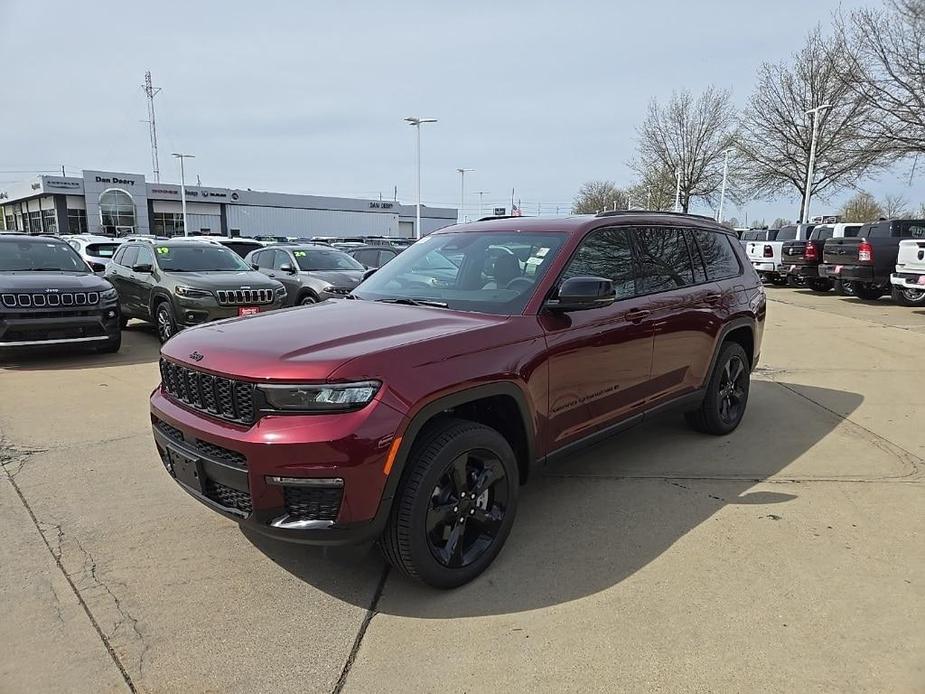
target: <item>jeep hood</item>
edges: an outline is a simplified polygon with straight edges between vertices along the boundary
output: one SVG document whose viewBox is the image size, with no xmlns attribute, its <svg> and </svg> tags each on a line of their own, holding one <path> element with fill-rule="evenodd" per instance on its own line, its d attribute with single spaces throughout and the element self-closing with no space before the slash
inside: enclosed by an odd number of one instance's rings
<svg viewBox="0 0 925 694">
<path fill-rule="evenodd" d="M 90 273 L 61 272 L 13 271 L 11 272 L 0 272 L 0 293 L 43 291 L 49 289 L 56 289 L 64 291 L 104 291 L 111 288 L 110 283 L 97 275 Z"/>
<path fill-rule="evenodd" d="M 503 323 L 506 317 L 453 311 L 447 309 L 347 300 L 330 300 L 317 304 L 211 323 L 184 330 L 173 337 L 162 348 L 163 355 L 197 369 L 255 380 L 325 380 L 339 367 L 358 357 L 373 356 L 381 352 Z M 190 356 L 195 351 L 199 360 Z"/>
<path fill-rule="evenodd" d="M 272 288 L 279 287 L 278 282 L 256 271 L 243 271 L 187 272 L 163 271 L 165 275 L 173 282 L 179 285 L 188 285 L 196 288 L 209 289 Z"/>
</svg>

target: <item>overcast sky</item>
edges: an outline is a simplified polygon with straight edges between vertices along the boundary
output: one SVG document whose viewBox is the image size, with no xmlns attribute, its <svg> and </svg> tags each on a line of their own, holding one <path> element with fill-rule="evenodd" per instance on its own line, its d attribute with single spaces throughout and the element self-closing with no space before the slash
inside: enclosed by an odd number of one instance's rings
<svg viewBox="0 0 925 694">
<path fill-rule="evenodd" d="M 512 186 L 528 214 L 565 212 L 581 182 L 601 177 L 629 185 L 636 130 L 650 98 L 666 99 L 678 87 L 698 91 L 712 83 L 732 90 L 737 105 L 745 102 L 760 62 L 780 60 L 799 48 L 809 25 L 828 22 L 835 0 L 654 1 L 645 3 L 593 2 L 274 2 L 79 2 L 0 0 L 0 60 L 4 98 L 0 116 L 0 184 L 22 178 L 18 171 L 101 169 L 152 174 L 142 81 L 147 68 L 162 91 L 156 100 L 162 181 L 178 181 L 174 150 L 196 154 L 188 175 L 208 185 L 288 192 L 391 197 L 395 185 L 401 200 L 414 202 L 414 130 L 401 121 L 408 114 L 439 118 L 423 131 L 424 203 L 457 207 L 459 198 L 458 166 L 477 169 L 467 176 L 467 209 L 476 214 L 480 189 L 486 206 L 509 205 Z M 900 193 L 916 206 L 925 200 L 925 176 L 909 183 L 907 166 L 866 186 L 875 194 Z M 732 213 L 743 219 L 794 217 L 797 200 L 755 201 Z M 826 203 L 815 203 L 815 214 L 836 207 L 844 195 Z M 847 9 L 863 3 L 841 0 Z"/>
</svg>

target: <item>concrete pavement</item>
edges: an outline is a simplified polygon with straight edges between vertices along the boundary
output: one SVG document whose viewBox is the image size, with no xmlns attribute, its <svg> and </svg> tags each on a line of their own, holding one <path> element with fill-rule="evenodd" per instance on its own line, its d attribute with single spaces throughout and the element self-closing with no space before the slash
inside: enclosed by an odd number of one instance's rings
<svg viewBox="0 0 925 694">
<path fill-rule="evenodd" d="M 387 572 L 375 551 L 303 549 L 247 535 L 184 495 L 161 470 L 148 430 L 146 395 L 158 382 L 155 337 L 140 327 L 127 330 L 121 354 L 0 358 L 0 606 L 0 692 L 73 692 L 438 691 L 922 691 L 925 687 L 925 480 L 925 435 L 914 419 L 925 408 L 920 365 L 925 339 L 925 316 L 912 309 L 769 287 L 772 300 L 762 357 L 743 425 L 731 436 L 718 440 L 689 432 L 678 415 L 664 417 L 546 470 L 525 488 L 513 533 L 495 565 L 475 583 L 452 592 L 432 591 Z"/>
</svg>

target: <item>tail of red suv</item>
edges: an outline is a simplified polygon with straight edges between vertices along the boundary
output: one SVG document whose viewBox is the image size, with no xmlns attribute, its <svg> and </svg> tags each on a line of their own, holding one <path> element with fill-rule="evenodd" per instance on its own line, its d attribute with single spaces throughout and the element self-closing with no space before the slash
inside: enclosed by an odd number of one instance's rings
<svg viewBox="0 0 925 694">
<path fill-rule="evenodd" d="M 152 426 L 161 461 L 178 484 L 201 502 L 257 532 L 293 542 L 326 544 L 378 540 L 386 559 L 406 575 L 438 587 L 458 586 L 483 572 L 501 551 L 515 518 L 520 488 L 536 465 L 546 464 L 668 408 L 680 408 L 695 429 L 717 435 L 732 433 L 745 414 L 751 372 L 760 354 L 766 294 L 736 238 L 709 218 L 664 213 L 617 213 L 557 220 L 513 218 L 455 226 L 422 239 L 365 280 L 347 298 L 190 328 L 170 339 L 162 348 L 161 384 L 151 395 Z"/>
</svg>

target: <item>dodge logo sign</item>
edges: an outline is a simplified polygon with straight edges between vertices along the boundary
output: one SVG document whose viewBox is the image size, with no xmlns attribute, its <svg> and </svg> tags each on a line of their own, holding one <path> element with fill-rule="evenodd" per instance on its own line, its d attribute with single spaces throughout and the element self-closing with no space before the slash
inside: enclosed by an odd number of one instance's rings
<svg viewBox="0 0 925 694">
<path fill-rule="evenodd" d="M 194 351 L 188 356 L 192 359 L 197 362 L 201 361 L 204 357 L 205 356 L 197 351 Z"/>
</svg>

